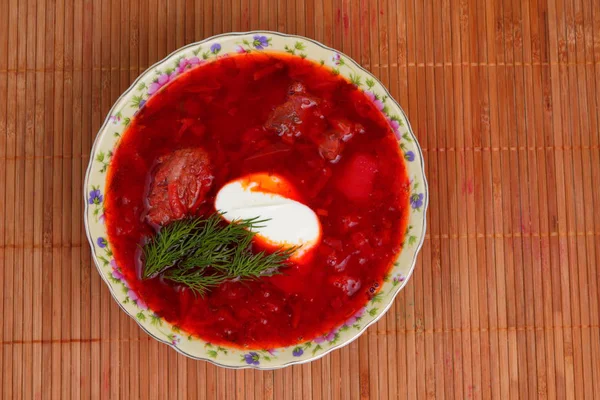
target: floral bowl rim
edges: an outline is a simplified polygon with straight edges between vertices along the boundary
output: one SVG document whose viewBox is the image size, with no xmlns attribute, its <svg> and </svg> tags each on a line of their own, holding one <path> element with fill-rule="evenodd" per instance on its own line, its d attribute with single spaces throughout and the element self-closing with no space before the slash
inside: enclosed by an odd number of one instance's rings
<svg viewBox="0 0 600 400">
<path fill-rule="evenodd" d="M 223 33 L 179 48 L 145 70 L 115 102 L 98 132 L 93 145 L 84 183 L 84 224 L 94 263 L 99 273 L 119 307 L 137 323 L 143 331 L 156 340 L 173 348 L 178 352 L 193 359 L 206 361 L 221 367 L 236 369 L 252 368 L 262 370 L 271 370 L 311 362 L 353 342 L 388 311 L 400 291 L 405 287 L 415 268 L 417 257 L 424 242 L 429 195 L 422 152 L 404 110 L 377 78 L 350 57 L 313 39 L 300 36 L 271 31 L 260 30 L 256 31 Z M 136 294 L 129 295 L 127 284 L 124 280 L 117 283 L 113 277 L 116 269 L 110 270 L 112 264 L 107 260 L 111 254 L 106 240 L 103 235 L 94 240 L 98 230 L 106 236 L 106 229 L 100 227 L 98 212 L 103 211 L 103 198 L 100 186 L 104 187 L 105 181 L 94 168 L 100 162 L 105 173 L 109 163 L 100 147 L 111 141 L 109 125 L 121 120 L 121 111 L 127 107 L 125 102 L 135 98 L 135 90 L 150 81 L 153 73 L 159 74 L 158 68 L 173 61 L 177 62 L 193 49 L 196 56 L 204 46 L 211 43 L 210 50 L 202 54 L 203 58 L 217 57 L 222 48 L 219 41 L 241 39 L 235 49 L 239 52 L 264 50 L 286 52 L 316 61 L 312 53 L 331 56 L 331 71 L 351 80 L 361 90 L 366 85 L 376 101 L 390 101 L 381 110 L 391 121 L 397 121 L 394 127 L 411 181 L 411 192 L 409 224 L 402 249 L 391 270 L 401 269 L 404 273 L 395 275 L 390 286 L 389 276 L 373 299 L 360 311 L 365 313 L 353 318 L 355 331 L 348 333 L 349 325 L 345 322 L 335 332 L 335 340 L 321 346 L 331 334 L 307 342 L 272 350 L 246 350 L 216 346 L 194 337 L 195 343 L 185 347 L 180 345 L 182 337 L 178 329 L 142 307 L 139 299 L 132 299 Z M 366 309 L 379 296 L 383 307 Z M 109 148 L 108 158 L 118 142 L 118 137 Z M 368 321 L 362 325 L 357 323 L 367 314 Z M 390 290 L 382 301 L 386 284 Z M 314 345 L 312 356 L 305 353 Z M 270 44 L 273 38 L 277 39 L 277 46 Z M 412 248 L 408 251 L 405 245 L 407 240 Z M 305 53 L 307 43 L 312 49 Z M 99 255 L 101 250 L 105 250 L 107 255 Z M 344 338 L 338 341 L 344 328 Z M 128 123 L 125 117 L 123 132 Z M 420 193 L 416 191 L 416 185 L 420 185 Z M 400 127 L 404 129 L 404 134 L 400 134 Z M 415 167 L 408 166 L 415 161 Z M 344 66 L 351 70 L 341 70 Z M 91 184 L 95 178 L 97 185 Z M 414 220 L 419 225 L 412 226 Z M 324 59 L 319 62 L 324 66 Z M 392 112 L 398 113 L 391 117 Z"/>
</svg>

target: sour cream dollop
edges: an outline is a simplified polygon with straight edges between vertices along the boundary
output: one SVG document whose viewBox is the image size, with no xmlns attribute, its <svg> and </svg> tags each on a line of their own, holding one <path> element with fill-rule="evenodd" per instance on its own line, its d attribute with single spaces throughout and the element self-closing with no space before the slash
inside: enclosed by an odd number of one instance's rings
<svg viewBox="0 0 600 400">
<path fill-rule="evenodd" d="M 289 248 L 296 246 L 300 248 L 294 253 L 293 259 L 299 259 L 318 243 L 321 237 L 321 226 L 318 216 L 311 208 L 299 201 L 296 190 L 285 178 L 274 174 L 258 173 L 245 176 L 225 184 L 218 192 L 215 201 L 215 208 L 222 213 L 224 218 L 230 222 L 235 220 L 257 218 L 269 220 L 254 229 L 259 239 L 269 246 Z"/>
</svg>

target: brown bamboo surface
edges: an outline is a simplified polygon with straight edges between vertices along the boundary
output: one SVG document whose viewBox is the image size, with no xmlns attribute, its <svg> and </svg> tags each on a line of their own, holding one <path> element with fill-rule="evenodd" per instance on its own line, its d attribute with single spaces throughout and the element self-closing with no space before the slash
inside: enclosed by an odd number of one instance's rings
<svg viewBox="0 0 600 400">
<path fill-rule="evenodd" d="M 600 339 L 598 282 L 600 253 L 600 0 L 247 0 L 0 0 L 0 343 L 0 396 L 4 399 L 34 398 L 217 399 L 494 398 L 600 398 Z M 116 305 L 92 263 L 82 221 L 82 183 L 93 139 L 113 102 L 143 70 L 178 47 L 222 32 L 265 29 L 305 35 L 345 52 L 379 77 L 407 112 L 424 151 L 431 198 L 426 240 L 414 275 L 386 315 L 354 343 L 315 362 L 272 372 L 235 371 L 188 359 L 148 337 Z"/>
</svg>

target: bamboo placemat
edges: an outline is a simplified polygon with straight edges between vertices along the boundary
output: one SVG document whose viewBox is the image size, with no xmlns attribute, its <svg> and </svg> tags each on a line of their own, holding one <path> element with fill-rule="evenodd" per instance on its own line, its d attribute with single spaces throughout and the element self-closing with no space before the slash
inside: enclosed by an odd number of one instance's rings
<svg viewBox="0 0 600 400">
<path fill-rule="evenodd" d="M 0 0 L 0 313 L 0 392 L 3 398 L 125 398 L 277 399 L 388 398 L 591 398 L 600 394 L 600 348 L 598 278 L 600 259 L 600 2 L 596 0 L 205 0 L 73 0 Z M 352 344 L 313 363 L 272 372 L 234 371 L 187 359 L 147 336 L 117 307 L 93 266 L 82 223 L 82 182 L 93 139 L 112 103 L 144 69 L 178 47 L 221 32 L 267 29 L 309 36 L 346 53 L 376 74 L 405 108 L 424 151 L 431 196 L 428 233 L 415 274 L 384 318 Z"/>
</svg>

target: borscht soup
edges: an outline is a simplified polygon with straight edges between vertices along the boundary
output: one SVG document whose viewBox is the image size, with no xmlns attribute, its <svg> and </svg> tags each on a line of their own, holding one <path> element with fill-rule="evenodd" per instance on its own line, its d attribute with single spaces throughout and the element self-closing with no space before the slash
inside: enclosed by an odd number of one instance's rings
<svg viewBox="0 0 600 400">
<path fill-rule="evenodd" d="M 113 154 L 107 177 L 105 221 L 114 258 L 131 289 L 154 313 L 188 334 L 214 344 L 250 349 L 267 349 L 289 346 L 327 334 L 357 314 L 378 291 L 401 249 L 408 220 L 410 184 L 396 136 L 372 95 L 360 89 L 328 67 L 282 52 L 256 52 L 225 56 L 186 71 L 156 90 L 132 119 Z"/>
</svg>

